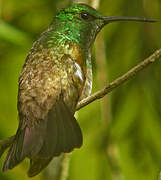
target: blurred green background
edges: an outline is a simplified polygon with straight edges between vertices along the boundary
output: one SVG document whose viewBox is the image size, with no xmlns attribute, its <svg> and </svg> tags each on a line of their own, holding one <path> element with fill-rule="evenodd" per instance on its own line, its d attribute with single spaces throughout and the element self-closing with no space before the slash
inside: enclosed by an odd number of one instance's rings
<svg viewBox="0 0 161 180">
<path fill-rule="evenodd" d="M 152 180 L 156 180 L 161 168 L 161 67 L 161 62 L 158 61 L 147 68 L 134 78 L 115 90 L 103 99 L 92 103 L 79 111 L 78 115 L 78 119 L 84 135 L 84 144 L 81 149 L 76 150 L 72 153 L 69 168 L 69 173 L 68 180 Z M 51 22 L 57 10 L 71 3 L 71 0 L 0 0 L 0 139 L 13 135 L 16 131 L 18 125 L 16 104 L 17 102 L 17 96 L 18 78 L 26 56 L 34 42 L 42 31 L 46 29 Z M 106 26 L 97 39 L 92 53 L 93 71 L 93 93 L 124 73 L 139 62 L 161 47 L 161 22 L 154 23 L 118 22 Z M 93 1 L 85 2 L 91 5 L 99 4 L 98 10 L 105 15 L 149 17 L 160 21 L 161 13 L 161 0 L 119 0 L 115 1 L 111 0 L 107 0 Z M 27 160 L 14 169 L 4 174 L 0 171 L 0 180 L 24 180 L 28 179 L 26 174 L 28 166 Z M 46 180 L 50 179 L 43 173 L 32 179 L 37 180 Z M 0 170 L 1 168 L 6 154 L 0 159 Z"/>
</svg>

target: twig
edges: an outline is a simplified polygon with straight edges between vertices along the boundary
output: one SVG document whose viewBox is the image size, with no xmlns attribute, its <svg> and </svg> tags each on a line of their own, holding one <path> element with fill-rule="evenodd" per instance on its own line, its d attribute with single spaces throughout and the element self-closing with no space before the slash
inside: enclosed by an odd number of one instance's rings
<svg viewBox="0 0 161 180">
<path fill-rule="evenodd" d="M 66 180 L 68 176 L 68 172 L 69 166 L 70 157 L 69 154 L 65 154 L 62 162 L 62 170 L 60 180 Z"/>
<path fill-rule="evenodd" d="M 84 99 L 78 103 L 76 110 L 78 110 L 91 103 L 96 100 L 104 97 L 105 95 L 109 93 L 114 89 L 122 84 L 126 81 L 133 77 L 139 72 L 152 63 L 153 63 L 158 60 L 161 56 L 161 49 L 157 50 L 151 55 L 151 56 L 144 60 L 140 63 L 131 69 L 126 73 L 118 78 L 112 82 L 107 86 L 101 90 L 98 91 L 87 98 Z"/>
</svg>

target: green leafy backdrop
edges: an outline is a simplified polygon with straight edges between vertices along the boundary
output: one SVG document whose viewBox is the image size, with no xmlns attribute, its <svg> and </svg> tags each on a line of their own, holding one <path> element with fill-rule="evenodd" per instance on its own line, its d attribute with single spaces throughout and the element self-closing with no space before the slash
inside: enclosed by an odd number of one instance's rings
<svg viewBox="0 0 161 180">
<path fill-rule="evenodd" d="M 94 102 L 79 111 L 78 116 L 78 120 L 83 131 L 84 139 L 84 144 L 82 148 L 74 151 L 71 156 L 68 179 L 71 180 L 107 180 L 156 180 L 161 168 L 161 67 L 161 63 L 159 61 L 147 68 L 134 78 L 120 87 L 116 89 L 108 96 L 102 100 Z M 148 56 L 157 49 L 161 47 L 161 0 L 135 0 L 131 1 L 127 0 L 101 0 L 99 4 L 99 11 L 105 15 L 150 17 L 160 21 L 154 24 L 130 22 L 120 22 L 112 24 L 106 26 L 101 34 L 98 38 L 92 53 L 94 81 L 93 84 L 93 92 L 96 91 L 122 74 Z M 56 12 L 59 8 L 64 7 L 72 2 L 65 0 L 0 0 L 0 138 L 5 138 L 14 134 L 18 125 L 16 104 L 17 102 L 17 83 L 20 72 L 26 56 L 32 45 L 42 31 L 47 28 Z M 0 170 L 0 180 L 27 180 L 26 172 L 29 164 L 27 160 L 14 169 L 3 174 Z M 44 173 L 32 179 L 39 180 L 48 180 Z M 0 167 L 1 169 L 6 153 L 0 161 Z M 91 0 L 88 4 L 93 4 Z M 99 42 L 102 48 L 99 48 Z"/>
</svg>

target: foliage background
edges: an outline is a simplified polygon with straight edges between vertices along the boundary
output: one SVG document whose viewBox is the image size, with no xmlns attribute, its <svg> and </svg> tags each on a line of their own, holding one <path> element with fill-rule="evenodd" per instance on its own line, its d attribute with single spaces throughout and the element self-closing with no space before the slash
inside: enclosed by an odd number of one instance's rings
<svg viewBox="0 0 161 180">
<path fill-rule="evenodd" d="M 161 88 L 161 62 L 157 62 L 143 71 L 132 80 L 115 90 L 108 96 L 101 101 L 97 101 L 80 110 L 78 114 L 78 119 L 84 135 L 84 144 L 82 148 L 73 152 L 71 156 L 68 180 L 80 180 L 85 179 L 98 180 L 102 179 L 115 180 L 156 180 L 161 168 Z M 67 6 L 72 1 L 66 0 L 0 0 L 0 138 L 5 138 L 14 134 L 17 128 L 17 108 L 16 110 L 18 77 L 27 54 L 33 43 L 42 31 L 46 29 L 50 23 L 58 8 Z M 161 47 L 161 22 L 153 24 L 129 22 L 118 22 L 106 26 L 101 34 L 98 38 L 93 53 L 93 73 L 94 75 L 93 92 L 110 82 L 148 56 L 157 49 Z M 160 20 L 161 14 L 161 0 L 136 0 L 132 1 L 124 0 L 101 0 L 99 4 L 99 11 L 105 15 L 129 16 L 148 17 Z M 28 161 L 25 161 L 13 170 L 4 174 L 0 171 L 0 180 L 27 180 L 26 172 L 28 167 Z M 37 180 L 48 180 L 47 174 L 43 173 L 32 179 Z M 0 167 L 1 169 L 6 154 L 0 159 Z M 89 4 L 94 2 L 91 0 Z"/>
</svg>

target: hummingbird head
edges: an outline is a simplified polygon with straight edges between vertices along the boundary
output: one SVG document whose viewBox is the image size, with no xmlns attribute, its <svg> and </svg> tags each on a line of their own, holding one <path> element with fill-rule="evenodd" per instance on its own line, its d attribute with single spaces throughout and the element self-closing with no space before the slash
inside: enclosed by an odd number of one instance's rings
<svg viewBox="0 0 161 180">
<path fill-rule="evenodd" d="M 56 16 L 54 19 L 53 24 L 52 23 L 54 30 L 55 30 L 62 34 L 66 38 L 79 44 L 82 48 L 86 48 L 89 49 L 92 45 L 98 32 L 107 24 L 112 22 L 121 21 L 134 21 L 151 22 L 155 22 L 155 20 L 142 18 L 128 17 L 120 17 L 108 16 L 104 16 L 97 11 L 93 8 L 85 4 L 75 4 L 73 5 L 61 10 L 60 11 Z"/>
</svg>

